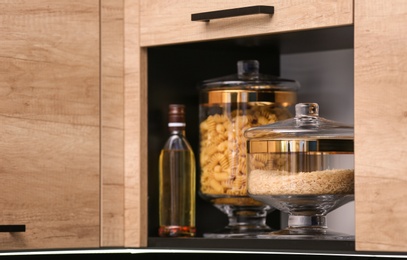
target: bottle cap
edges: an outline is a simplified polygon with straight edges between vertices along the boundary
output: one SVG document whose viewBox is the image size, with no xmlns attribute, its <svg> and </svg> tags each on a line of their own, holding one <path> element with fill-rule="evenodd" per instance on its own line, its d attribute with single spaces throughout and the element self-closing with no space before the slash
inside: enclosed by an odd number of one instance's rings
<svg viewBox="0 0 407 260">
<path fill-rule="evenodd" d="M 169 121 L 168 126 L 171 127 L 185 127 L 185 106 L 182 104 L 170 104 L 169 107 Z"/>
</svg>

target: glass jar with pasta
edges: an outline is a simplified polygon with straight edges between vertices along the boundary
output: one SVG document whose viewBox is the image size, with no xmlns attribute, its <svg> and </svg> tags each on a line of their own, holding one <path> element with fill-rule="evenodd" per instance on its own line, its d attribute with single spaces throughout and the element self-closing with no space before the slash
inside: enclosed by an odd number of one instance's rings
<svg viewBox="0 0 407 260">
<path fill-rule="evenodd" d="M 217 208 L 226 214 L 229 220 L 228 225 L 221 230 L 217 231 L 204 233 L 204 237 L 221 238 L 254 236 L 262 232 L 271 231 L 266 222 L 267 215 L 273 208 L 248 196 L 247 189 L 246 146 L 244 131 L 251 127 L 269 124 L 292 117 L 291 108 L 296 102 L 296 93 L 300 84 L 294 80 L 284 79 L 259 73 L 259 62 L 255 60 L 237 61 L 237 74 L 204 81 L 199 85 L 200 91 L 200 149 L 199 153 L 200 165 L 200 182 L 199 193 L 201 197 L 209 201 Z"/>
</svg>

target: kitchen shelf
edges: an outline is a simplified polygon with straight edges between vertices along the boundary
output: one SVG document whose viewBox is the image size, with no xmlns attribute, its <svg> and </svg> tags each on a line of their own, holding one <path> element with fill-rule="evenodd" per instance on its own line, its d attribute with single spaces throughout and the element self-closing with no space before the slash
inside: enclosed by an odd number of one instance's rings
<svg viewBox="0 0 407 260">
<path fill-rule="evenodd" d="M 354 253 L 355 249 L 354 244 L 355 246 L 354 240 L 321 240 L 299 239 L 267 239 L 245 238 L 238 238 L 218 239 L 198 237 L 192 238 L 172 238 L 150 237 L 148 241 L 148 248 L 163 248 L 180 249 L 184 248 L 193 249 L 229 250 L 234 251 L 232 250 L 238 251 L 243 249 L 248 250 L 261 250 L 286 252 L 288 250 L 291 252 L 319 252 Z"/>
<path fill-rule="evenodd" d="M 148 240 L 148 248 L 158 253 L 167 250 L 172 250 L 172 252 L 195 253 L 201 252 L 212 253 L 246 254 L 271 255 L 277 255 L 280 257 L 285 256 L 289 257 L 295 256 L 302 259 L 308 257 L 311 259 L 320 259 L 317 257 L 325 257 L 330 256 L 342 259 L 351 259 L 355 258 L 360 259 L 383 258 L 387 259 L 398 258 L 407 258 L 403 253 L 393 252 L 375 252 L 355 251 L 355 241 L 351 240 L 320 240 L 298 239 L 266 239 L 246 238 L 216 239 L 199 237 L 191 238 L 172 238 L 150 237 Z"/>
</svg>

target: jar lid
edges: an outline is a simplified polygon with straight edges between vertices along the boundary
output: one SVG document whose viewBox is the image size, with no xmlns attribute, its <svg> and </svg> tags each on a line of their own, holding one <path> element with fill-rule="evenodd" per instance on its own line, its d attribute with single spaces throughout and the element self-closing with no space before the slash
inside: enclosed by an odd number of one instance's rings
<svg viewBox="0 0 407 260">
<path fill-rule="evenodd" d="M 334 121 L 319 117 L 319 107 L 317 103 L 300 103 L 295 106 L 296 116 L 292 118 L 271 124 L 254 127 L 247 129 L 244 134 L 248 141 L 248 152 L 295 152 L 320 151 L 353 152 L 353 148 L 354 130 L 353 126 L 344 124 Z"/>
<path fill-rule="evenodd" d="M 270 75 L 267 75 L 259 73 L 259 68 L 260 66 L 258 60 L 242 60 L 237 62 L 237 74 L 230 75 L 212 79 L 206 80 L 197 85 L 203 90 L 218 90 L 234 88 L 240 89 L 251 90 L 274 90 L 291 91 L 295 91 L 299 89 L 300 85 L 297 81 L 289 79 L 285 79 Z"/>
</svg>

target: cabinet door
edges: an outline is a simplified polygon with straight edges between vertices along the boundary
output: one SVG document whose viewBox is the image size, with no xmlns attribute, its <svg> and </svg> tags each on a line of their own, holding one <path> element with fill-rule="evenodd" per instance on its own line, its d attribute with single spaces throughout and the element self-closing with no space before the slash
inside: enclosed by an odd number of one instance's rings
<svg viewBox="0 0 407 260">
<path fill-rule="evenodd" d="M 380 1 L 364 0 L 356 0 L 355 5 L 355 161 L 355 206 L 356 250 L 391 251 L 402 251 L 407 252 L 407 204 L 405 200 L 407 196 L 407 165 L 406 161 L 407 149 L 407 79 L 406 75 L 407 59 L 407 2 L 403 0 Z"/>
<path fill-rule="evenodd" d="M 0 233 L 0 249 L 73 248 L 98 247 L 100 238 L 99 208 L 100 174 L 100 107 L 99 7 L 99 0 L 22 0 L 20 1 L 0 1 L 1 36 L 0 41 L 0 126 L 0 191 L 0 225 L 21 224 L 26 226 L 26 231 L 19 233 Z"/>
<path fill-rule="evenodd" d="M 196 0 L 192 1 L 168 0 L 141 0 L 140 11 L 140 24 L 141 46 L 150 46 L 175 43 L 188 42 L 246 36 L 252 36 L 264 34 L 312 29 L 353 24 L 353 0 L 336 0 L 332 1 L 320 0 L 297 0 L 293 1 L 279 0 L 222 0 Z M 274 6 L 274 14 L 261 14 L 240 16 L 211 20 L 209 22 L 191 21 L 191 14 L 233 9 L 258 5 Z"/>
</svg>

